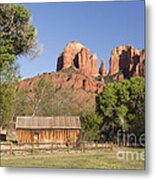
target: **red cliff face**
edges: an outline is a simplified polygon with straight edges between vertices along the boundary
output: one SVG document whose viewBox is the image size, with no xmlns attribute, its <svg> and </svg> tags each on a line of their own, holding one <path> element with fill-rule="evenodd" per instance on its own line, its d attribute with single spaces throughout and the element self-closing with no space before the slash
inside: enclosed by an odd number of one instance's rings
<svg viewBox="0 0 155 180">
<path fill-rule="evenodd" d="M 75 64 L 74 64 L 75 66 L 79 71 L 80 72 L 86 75 L 91 76 L 91 64 L 90 57 L 90 53 L 88 48 L 82 48 L 81 50 L 77 55 L 77 59 L 74 60 Z"/>
<path fill-rule="evenodd" d="M 74 90 L 81 89 L 84 94 L 92 94 L 94 98 L 95 95 L 100 93 L 103 89 L 104 83 L 105 78 L 107 75 L 111 77 L 112 81 L 118 81 L 123 79 L 127 79 L 131 77 L 140 76 L 145 77 L 145 54 L 144 50 L 138 50 L 132 46 L 120 46 L 112 50 L 110 61 L 110 70 L 109 75 L 105 65 L 104 59 L 101 63 L 100 70 L 98 70 L 98 63 L 96 54 L 90 55 L 90 50 L 80 43 L 74 41 L 67 44 L 57 61 L 57 72 L 47 73 L 31 78 L 21 81 L 18 88 L 25 88 L 31 91 L 37 80 L 41 77 L 47 78 L 52 77 L 52 82 L 55 87 L 59 89 L 64 88 L 69 88 Z M 99 73 L 104 77 L 100 78 Z"/>
<path fill-rule="evenodd" d="M 104 77 L 106 77 L 108 73 L 107 68 L 106 70 L 104 59 L 102 59 L 100 69 L 100 74 Z"/>
<path fill-rule="evenodd" d="M 89 49 L 85 47 L 85 46 L 80 43 L 76 41 L 71 41 L 73 42 L 68 43 L 64 49 L 64 50 L 58 58 L 57 67 L 57 71 L 58 71 L 69 68 L 71 66 L 76 68 L 79 72 L 88 76 L 97 76 L 99 73 L 98 68 L 98 64 L 96 55 L 94 53 L 91 57 Z"/>
<path fill-rule="evenodd" d="M 77 66 L 76 58 L 77 60 L 77 55 L 81 50 L 81 49 L 85 47 L 82 44 L 75 41 L 72 42 L 67 44 L 60 56 L 58 57 L 57 66 L 57 71 L 59 71 L 63 69 L 70 68 L 68 67 L 72 66 L 76 64 Z"/>
<path fill-rule="evenodd" d="M 96 54 L 94 54 L 90 57 L 91 63 L 91 74 L 94 76 L 98 76 L 99 75 L 98 64 L 97 58 Z"/>
<path fill-rule="evenodd" d="M 47 78 L 52 77 L 52 82 L 55 87 L 59 89 L 64 88 L 69 88 L 74 90 L 78 90 L 81 89 L 84 94 L 92 94 L 92 97 L 94 97 L 102 91 L 104 85 L 104 81 L 100 81 L 95 78 L 95 77 L 99 75 L 98 64 L 97 58 L 96 54 L 90 55 L 90 50 L 80 43 L 75 41 L 71 41 L 73 42 L 68 43 L 61 54 L 58 58 L 57 63 L 57 72 L 49 73 L 42 74 L 42 75 L 27 79 L 20 82 L 19 87 L 20 88 L 25 88 L 30 90 L 30 93 L 36 81 L 41 77 Z"/>
<path fill-rule="evenodd" d="M 27 89 L 31 94 L 31 92 L 37 81 L 41 78 L 51 78 L 51 82 L 57 90 L 58 89 L 64 88 L 67 89 L 79 90 L 81 89 L 84 94 L 87 93 L 89 93 L 93 95 L 91 96 L 95 98 L 95 95 L 101 92 L 102 92 L 103 86 L 103 82 L 98 81 L 93 78 L 90 77 L 90 78 L 84 75 L 79 73 L 61 72 L 53 72 L 51 73 L 45 73 L 41 75 L 26 79 L 21 81 L 18 86 L 19 89 Z"/>
<path fill-rule="evenodd" d="M 125 79 L 129 79 L 127 78 L 138 76 L 143 76 L 144 78 L 145 72 L 144 74 L 145 59 L 144 50 L 140 51 L 141 50 L 138 50 L 132 46 L 120 46 L 112 50 L 110 60 L 110 75 L 113 75 L 119 73 L 118 78 L 118 80 Z"/>
</svg>

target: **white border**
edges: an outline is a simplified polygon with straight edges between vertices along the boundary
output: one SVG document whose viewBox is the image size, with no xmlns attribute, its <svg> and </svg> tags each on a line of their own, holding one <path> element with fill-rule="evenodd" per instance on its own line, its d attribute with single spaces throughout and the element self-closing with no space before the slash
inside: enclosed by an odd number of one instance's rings
<svg viewBox="0 0 155 180">
<path fill-rule="evenodd" d="M 1 2 L 6 3 L 19 3 L 23 2 L 25 3 L 40 2 L 78 2 L 85 1 L 89 2 L 98 1 L 129 1 L 127 0 L 1 0 L 0 3 L 3 3 Z M 129 0 L 132 1 L 137 1 L 135 0 Z"/>
<path fill-rule="evenodd" d="M 19 169 L 15 168 L 0 168 L 0 179 L 7 179 L 26 180 L 31 179 L 35 180 L 52 179 L 74 180 L 85 179 L 90 179 L 88 180 L 97 179 L 106 179 L 110 180 L 115 179 L 124 180 L 131 180 L 138 179 L 142 180 L 147 178 L 150 179 L 154 179 L 155 175 L 155 143 L 154 139 L 155 135 L 155 115 L 154 111 L 155 107 L 155 32 L 155 18 L 154 20 L 155 14 L 155 0 L 146 0 L 146 74 L 147 72 L 146 79 L 146 134 L 147 132 L 146 155 L 147 160 L 146 163 L 147 167 L 146 171 L 114 171 L 108 170 L 110 171 L 100 170 L 88 170 L 82 169 L 84 170 L 72 169 L 42 169 L 32 168 L 34 169 L 23 168 Z M 28 0 L 1 0 L 0 3 L 5 2 L 42 2 L 46 2 L 48 1 L 37 0 L 32 0 L 34 1 Z M 47 2 L 52 2 L 50 0 Z M 65 0 L 60 0 L 63 1 Z"/>
</svg>

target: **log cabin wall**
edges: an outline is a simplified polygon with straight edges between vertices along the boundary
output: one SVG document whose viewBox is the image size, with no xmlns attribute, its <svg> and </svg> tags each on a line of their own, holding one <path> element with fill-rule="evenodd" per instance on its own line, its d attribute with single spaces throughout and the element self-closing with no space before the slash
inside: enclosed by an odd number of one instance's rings
<svg viewBox="0 0 155 180">
<path fill-rule="evenodd" d="M 18 136 L 18 142 L 19 144 L 24 143 L 30 143 L 34 142 L 39 143 L 49 143 L 53 142 L 62 143 L 66 143 L 69 139 L 72 142 L 76 142 L 78 140 L 80 133 L 80 129 L 40 129 L 36 130 L 28 129 L 19 129 L 17 130 Z"/>
<path fill-rule="evenodd" d="M 16 126 L 18 138 L 18 143 L 30 143 L 34 142 L 39 143 L 49 143 L 54 142 L 63 143 L 68 141 L 69 139 L 71 142 L 75 142 L 78 140 L 80 132 L 81 126 L 80 117 L 78 116 L 56 116 L 50 117 L 32 116 L 20 116 L 22 117 L 17 117 L 16 122 Z"/>
</svg>

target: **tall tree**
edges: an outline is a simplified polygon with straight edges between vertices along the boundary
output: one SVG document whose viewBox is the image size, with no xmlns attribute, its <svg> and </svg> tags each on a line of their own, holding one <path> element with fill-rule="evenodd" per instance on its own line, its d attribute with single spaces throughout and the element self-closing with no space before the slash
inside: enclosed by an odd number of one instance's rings
<svg viewBox="0 0 155 180">
<path fill-rule="evenodd" d="M 0 4 L 0 110 L 1 108 L 0 117 L 0 127 L 5 128 L 10 120 L 12 120 L 12 115 L 14 99 L 15 85 L 18 82 L 19 78 L 17 59 L 18 56 L 23 55 L 33 55 L 37 53 L 36 46 L 36 39 L 37 35 L 36 28 L 32 25 L 30 23 L 31 15 L 30 11 L 23 6 L 24 5 L 4 4 Z"/>
<path fill-rule="evenodd" d="M 47 110 L 48 109 L 53 107 L 50 107 L 50 103 L 48 102 L 52 101 L 52 98 L 55 90 L 52 82 L 52 78 L 50 76 L 49 78 L 41 77 L 36 83 L 33 89 L 33 95 L 35 95 L 31 98 L 32 100 L 32 106 L 33 112 L 32 116 L 38 115 L 43 116 Z"/>
<path fill-rule="evenodd" d="M 144 133 L 145 131 L 145 83 L 144 78 L 136 77 L 138 78 L 132 78 L 130 82 L 131 82 L 130 91 L 130 100 L 128 104 L 129 110 L 128 114 L 127 112 L 127 116 L 129 127 L 129 132 L 134 132 L 137 137 L 138 137 Z"/>
<path fill-rule="evenodd" d="M 118 129 L 123 129 L 127 133 L 133 133 L 135 134 L 137 138 L 142 134 L 144 133 L 145 129 L 145 108 L 144 103 L 145 99 L 144 97 L 145 93 L 144 78 L 140 77 L 136 77 L 138 78 L 132 78 L 129 80 L 123 80 L 117 83 L 110 83 L 105 86 L 102 93 L 101 93 L 97 99 L 97 111 L 102 118 L 101 129 L 100 129 L 104 139 L 107 140 L 116 141 L 116 137 Z"/>
</svg>

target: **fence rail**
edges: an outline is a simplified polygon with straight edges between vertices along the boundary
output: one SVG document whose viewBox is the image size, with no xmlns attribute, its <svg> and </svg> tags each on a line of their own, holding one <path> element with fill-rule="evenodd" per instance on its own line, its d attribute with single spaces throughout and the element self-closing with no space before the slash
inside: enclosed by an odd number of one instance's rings
<svg viewBox="0 0 155 180">
<path fill-rule="evenodd" d="M 16 152 L 23 152 L 27 153 L 29 152 L 32 154 L 30 155 L 35 155 L 36 152 L 44 151 L 44 154 L 46 150 L 47 151 L 51 153 L 56 152 L 69 152 L 67 153 L 74 152 L 84 152 L 93 150 L 97 151 L 102 150 L 106 151 L 108 150 L 112 150 L 113 148 L 113 144 L 109 143 L 97 143 L 83 142 L 76 144 L 78 143 L 67 143 L 69 144 L 63 143 L 52 143 L 54 142 L 48 143 L 26 143 L 20 144 L 6 143 L 0 142 L 0 157 L 5 157 L 6 154 L 9 154 L 9 158 L 12 159 L 12 157 L 17 155 Z"/>
</svg>

